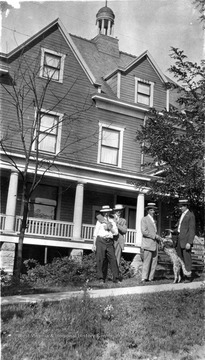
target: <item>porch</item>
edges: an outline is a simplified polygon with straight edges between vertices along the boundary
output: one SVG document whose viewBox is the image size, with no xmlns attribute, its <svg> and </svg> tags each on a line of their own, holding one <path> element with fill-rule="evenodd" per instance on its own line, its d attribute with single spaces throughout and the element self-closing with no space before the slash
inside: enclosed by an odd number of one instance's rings
<svg viewBox="0 0 205 360">
<path fill-rule="evenodd" d="M 77 238 L 73 236 L 73 232 L 74 226 L 73 222 L 67 222 L 55 220 L 36 218 L 30 217 L 27 221 L 27 228 L 25 233 L 24 244 L 35 245 L 50 246 L 81 249 L 91 250 L 93 243 L 93 233 L 95 225 L 87 224 L 82 224 L 81 229 L 81 237 Z M 0 214 L 0 220 L 1 242 L 18 243 L 18 239 L 22 218 L 21 216 L 16 216 L 14 223 L 14 231 L 9 231 L 5 230 L 6 218 L 6 214 Z M 124 252 L 135 253 L 133 254 L 140 253 L 140 244 L 137 243 L 137 230 L 129 228 L 125 236 L 125 247 Z"/>
</svg>

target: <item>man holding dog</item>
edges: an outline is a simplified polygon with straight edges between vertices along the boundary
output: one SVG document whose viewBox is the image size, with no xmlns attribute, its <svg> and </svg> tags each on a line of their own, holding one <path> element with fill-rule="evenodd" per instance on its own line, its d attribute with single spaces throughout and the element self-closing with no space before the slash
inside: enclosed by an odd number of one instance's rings
<svg viewBox="0 0 205 360">
<path fill-rule="evenodd" d="M 182 213 L 181 216 L 178 221 L 174 233 L 178 235 L 177 238 L 177 243 L 176 250 L 179 257 L 184 261 L 185 267 L 188 272 L 191 272 L 192 268 L 191 248 L 192 248 L 195 235 L 195 218 L 194 214 L 190 211 L 188 207 L 189 203 L 187 199 L 183 199 L 179 200 L 179 207 Z M 190 282 L 192 279 L 191 274 L 188 278 L 188 275 L 185 280 L 186 282 Z"/>
<path fill-rule="evenodd" d="M 113 282 L 116 283 L 119 281 L 119 272 L 117 263 L 115 255 L 114 242 L 114 236 L 118 235 L 118 229 L 114 219 L 110 217 L 112 209 L 107 205 L 101 207 L 100 213 L 97 217 L 97 222 L 94 230 L 94 234 L 93 239 L 94 239 L 93 246 L 93 251 L 96 252 L 97 272 L 97 276 L 100 281 L 100 283 L 104 283 L 107 277 L 108 263 L 109 261 L 110 266 L 113 276 Z"/>
</svg>

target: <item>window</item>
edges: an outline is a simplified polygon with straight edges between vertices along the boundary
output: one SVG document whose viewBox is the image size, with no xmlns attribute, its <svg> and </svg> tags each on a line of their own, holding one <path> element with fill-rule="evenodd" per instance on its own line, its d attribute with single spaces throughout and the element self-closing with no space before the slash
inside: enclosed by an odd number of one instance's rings
<svg viewBox="0 0 205 360">
<path fill-rule="evenodd" d="M 98 161 L 98 163 L 121 167 L 122 159 L 122 147 L 123 133 L 124 129 L 106 125 L 104 124 L 100 124 L 99 139 Z"/>
<path fill-rule="evenodd" d="M 152 82 L 147 81 L 139 79 L 140 78 L 135 78 L 135 102 L 141 104 L 152 107 L 153 105 L 153 97 L 154 83 Z"/>
<path fill-rule="evenodd" d="M 42 111 L 40 115 L 40 118 L 39 133 L 37 137 L 37 131 L 35 134 L 36 142 L 35 140 L 35 145 L 33 150 L 36 150 L 37 146 L 37 142 L 39 151 L 47 153 L 57 154 L 60 150 L 61 131 L 62 125 L 62 119 L 63 115 L 61 114 L 48 112 L 44 112 Z"/>
<path fill-rule="evenodd" d="M 51 219 L 55 219 L 55 215 L 57 206 L 57 196 L 58 192 L 56 187 L 49 186 L 40 184 L 34 191 L 31 196 L 30 203 L 29 216 L 37 218 Z"/>
<path fill-rule="evenodd" d="M 40 76 L 44 78 L 52 79 L 54 81 L 61 82 L 62 84 L 63 80 L 63 76 L 64 66 L 65 55 L 63 55 L 63 54 L 42 48 L 41 51 L 41 59 Z"/>
</svg>

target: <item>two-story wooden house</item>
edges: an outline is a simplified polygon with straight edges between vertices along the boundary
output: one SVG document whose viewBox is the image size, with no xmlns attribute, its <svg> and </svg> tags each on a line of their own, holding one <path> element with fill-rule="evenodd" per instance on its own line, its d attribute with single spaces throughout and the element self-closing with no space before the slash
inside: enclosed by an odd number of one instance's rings
<svg viewBox="0 0 205 360">
<path fill-rule="evenodd" d="M 36 258 L 45 263 L 60 253 L 67 255 L 72 249 L 73 253 L 92 249 L 92 237 L 96 213 L 103 205 L 113 206 L 117 203 L 123 204 L 125 208 L 124 216 L 127 220 L 128 230 L 126 237 L 125 253 L 137 254 L 140 250 L 141 240 L 140 223 L 146 202 L 150 200 L 148 194 L 149 182 L 153 180 L 154 174 L 143 171 L 144 159 L 140 145 L 136 140 L 136 132 L 145 121 L 149 108 L 154 107 L 158 110 L 169 108 L 169 91 L 165 87 L 167 79 L 147 50 L 138 56 L 128 54 L 119 50 L 119 40 L 113 36 L 114 12 L 106 5 L 96 14 L 97 36 L 91 40 L 68 34 L 58 19 L 8 54 L 1 54 L 1 77 L 2 133 L 5 148 L 1 148 L 1 219 L 2 267 L 11 271 L 22 217 L 22 180 L 17 169 L 24 169 L 26 151 L 35 135 L 32 125 L 35 120 L 37 103 L 43 98 L 39 127 L 40 139 L 39 143 L 32 142 L 31 154 L 28 170 L 28 182 L 32 183 L 34 174 L 40 178 L 45 170 L 44 165 L 48 159 L 53 159 L 53 164 L 47 170 L 38 186 L 32 194 L 30 199 L 28 223 L 24 241 L 23 258 Z M 165 208 L 159 202 L 158 227 L 160 231 L 168 225 Z M 16 113 L 16 100 L 11 96 L 16 96 L 22 103 L 22 123 L 19 124 Z M 37 150 L 39 158 L 37 170 L 35 159 Z"/>
</svg>

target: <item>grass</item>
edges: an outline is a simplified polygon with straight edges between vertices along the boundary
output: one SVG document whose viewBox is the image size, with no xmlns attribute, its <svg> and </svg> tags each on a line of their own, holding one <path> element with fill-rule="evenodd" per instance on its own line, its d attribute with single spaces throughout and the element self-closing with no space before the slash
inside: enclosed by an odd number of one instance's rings
<svg viewBox="0 0 205 360">
<path fill-rule="evenodd" d="M 204 325 L 204 289 L 164 292 L 150 294 L 114 297 L 97 299 L 90 299 L 85 287 L 83 297 L 54 303 L 43 302 L 32 304 L 7 305 L 2 307 L 2 360 L 41 360 L 129 360 L 135 359 L 148 360 L 189 360 L 204 359 L 205 341 L 203 329 Z"/>
<path fill-rule="evenodd" d="M 24 278 L 19 285 L 16 286 L 15 284 L 9 281 L 2 283 L 2 290 L 1 295 L 4 296 L 21 295 L 34 294 L 51 293 L 82 290 L 84 286 L 85 282 L 77 281 L 73 283 L 69 281 L 63 283 L 59 282 L 45 281 L 37 281 L 33 283 Z M 135 276 L 122 279 L 124 280 L 119 284 L 114 284 L 109 277 L 105 284 L 99 284 L 99 281 L 94 278 L 90 278 L 88 286 L 94 289 L 105 288 L 128 287 L 141 286 L 141 271 Z M 151 285 L 168 284 L 173 282 L 173 273 L 164 272 L 164 270 L 159 267 L 156 273 L 156 279 L 154 283 L 147 283 L 146 286 Z M 204 272 L 194 272 L 194 281 L 200 281 L 204 280 Z"/>
</svg>

